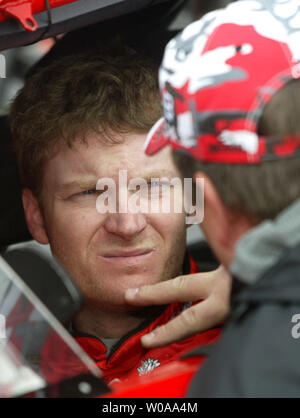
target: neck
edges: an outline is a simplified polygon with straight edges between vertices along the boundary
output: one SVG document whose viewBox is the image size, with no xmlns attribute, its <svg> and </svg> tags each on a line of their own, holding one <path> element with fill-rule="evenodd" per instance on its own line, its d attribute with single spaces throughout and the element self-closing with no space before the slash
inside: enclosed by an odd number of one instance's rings
<svg viewBox="0 0 300 418">
<path fill-rule="evenodd" d="M 237 244 L 234 258 L 230 265 L 230 269 L 231 273 L 242 281 L 248 284 L 254 284 L 263 274 L 280 260 L 288 250 L 294 247 L 300 243 L 300 199 L 298 199 L 280 213 L 279 213 L 275 219 L 270 219 L 262 222 L 254 228 L 250 230 L 247 234 L 243 235 Z"/>
<path fill-rule="evenodd" d="M 212 249 L 222 265 L 228 270 L 234 259 L 237 245 L 242 237 L 248 233 L 252 229 L 256 226 L 256 222 L 241 214 L 233 213 L 226 226 L 222 231 L 218 230 L 217 232 L 218 233 L 208 237 L 211 239 L 208 239 Z"/>
<path fill-rule="evenodd" d="M 93 335 L 99 338 L 120 338 L 140 325 L 145 320 L 159 313 L 161 309 L 160 305 L 155 307 L 149 307 L 137 310 L 127 309 L 129 310 L 124 309 L 121 311 L 117 311 L 105 312 L 98 308 L 85 307 L 78 313 L 73 321 L 73 325 L 76 331 Z"/>
</svg>

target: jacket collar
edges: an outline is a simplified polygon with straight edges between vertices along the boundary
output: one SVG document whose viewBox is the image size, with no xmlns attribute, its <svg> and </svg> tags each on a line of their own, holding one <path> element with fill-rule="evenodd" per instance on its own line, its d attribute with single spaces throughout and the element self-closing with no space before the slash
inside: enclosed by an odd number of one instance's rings
<svg viewBox="0 0 300 418">
<path fill-rule="evenodd" d="M 107 355 L 107 349 L 103 342 L 98 338 L 92 335 L 78 333 L 75 337 L 77 341 L 82 347 L 97 363 L 101 363 L 101 368 L 105 370 L 110 368 L 117 364 L 119 368 L 121 363 L 126 370 L 128 367 L 128 363 L 134 363 L 137 359 L 144 355 L 147 349 L 142 346 L 140 342 L 140 338 L 151 331 L 158 326 L 167 323 L 171 318 L 179 313 L 183 308 L 183 304 L 178 302 L 165 306 L 159 307 L 155 315 L 144 321 L 140 326 L 129 332 L 120 339 L 117 342 L 112 348 L 108 356 Z"/>
</svg>

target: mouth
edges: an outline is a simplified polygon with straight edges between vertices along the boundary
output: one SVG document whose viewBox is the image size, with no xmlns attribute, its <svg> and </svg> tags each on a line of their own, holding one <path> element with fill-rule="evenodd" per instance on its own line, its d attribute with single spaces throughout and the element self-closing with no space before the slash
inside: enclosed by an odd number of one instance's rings
<svg viewBox="0 0 300 418">
<path fill-rule="evenodd" d="M 100 256 L 106 260 L 106 261 L 111 262 L 123 262 L 121 261 L 128 262 L 141 261 L 145 259 L 151 255 L 155 249 L 151 248 L 146 248 L 148 249 L 118 249 L 107 252 Z"/>
</svg>

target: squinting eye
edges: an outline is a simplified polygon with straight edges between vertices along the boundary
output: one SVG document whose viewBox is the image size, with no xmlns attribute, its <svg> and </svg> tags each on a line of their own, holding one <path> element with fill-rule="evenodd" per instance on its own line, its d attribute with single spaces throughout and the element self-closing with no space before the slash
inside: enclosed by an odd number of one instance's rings
<svg viewBox="0 0 300 418">
<path fill-rule="evenodd" d="M 152 188 L 161 187 L 159 188 L 166 187 L 170 187 L 170 184 L 167 182 L 158 181 L 156 182 L 152 182 L 148 184 L 151 188 Z"/>
<path fill-rule="evenodd" d="M 150 180 L 147 184 L 141 185 L 139 186 L 137 190 L 138 190 L 141 196 L 151 198 L 151 196 L 155 196 L 153 197 L 160 195 L 162 191 L 162 187 L 163 183 L 159 182 L 150 182 Z"/>
<path fill-rule="evenodd" d="M 88 189 L 90 190 L 86 190 L 81 192 L 75 193 L 75 194 L 71 196 L 71 198 L 75 198 L 75 199 L 87 197 L 92 196 L 96 194 L 100 194 L 98 193 L 100 192 L 95 189 Z"/>
<path fill-rule="evenodd" d="M 150 185 L 151 189 L 153 187 L 159 187 L 163 185 L 163 183 L 159 182 L 151 182 Z"/>
<path fill-rule="evenodd" d="M 91 190 L 87 190 L 80 193 L 80 195 L 91 195 L 96 193 L 98 191 L 94 189 L 89 189 Z"/>
<path fill-rule="evenodd" d="M 164 191 L 167 191 L 169 184 L 165 182 L 161 182 L 159 181 L 157 182 L 153 182 L 149 183 L 149 192 L 151 196 L 162 195 Z"/>
</svg>

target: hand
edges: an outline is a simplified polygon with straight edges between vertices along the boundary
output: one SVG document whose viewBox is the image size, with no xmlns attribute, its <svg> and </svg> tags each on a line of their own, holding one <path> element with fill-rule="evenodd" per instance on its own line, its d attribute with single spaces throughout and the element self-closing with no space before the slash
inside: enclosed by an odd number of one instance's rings
<svg viewBox="0 0 300 418">
<path fill-rule="evenodd" d="M 192 274 L 179 277 L 153 285 L 143 286 L 137 289 L 128 289 L 125 294 L 126 302 L 137 306 L 160 305 L 171 303 L 177 301 L 184 302 L 201 300 L 202 301 L 187 309 L 166 324 L 159 327 L 149 334 L 147 334 L 140 339 L 142 343 L 146 348 L 163 346 L 188 337 L 192 335 L 206 330 L 225 320 L 229 312 L 230 306 L 231 276 L 221 265 L 217 270 L 209 272 Z"/>
</svg>

